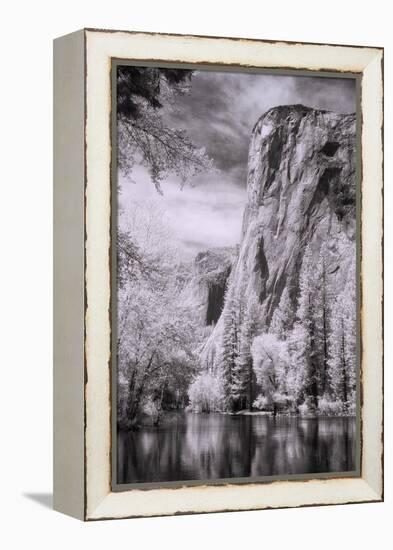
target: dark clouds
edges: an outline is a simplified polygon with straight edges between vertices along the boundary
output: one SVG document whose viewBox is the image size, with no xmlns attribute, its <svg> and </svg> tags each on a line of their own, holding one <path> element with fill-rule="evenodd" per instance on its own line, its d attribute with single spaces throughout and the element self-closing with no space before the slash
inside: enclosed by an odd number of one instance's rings
<svg viewBox="0 0 393 550">
<path fill-rule="evenodd" d="M 158 195 L 146 170 L 140 165 L 135 166 L 132 176 L 135 183 L 125 179 L 121 180 L 120 202 L 124 213 L 130 212 L 133 206 L 154 203 L 164 210 L 171 230 L 179 245 L 179 252 L 193 258 L 198 251 L 217 246 L 232 246 L 239 242 L 243 212 L 245 208 L 248 149 L 253 126 L 262 114 L 273 106 L 302 103 L 307 106 L 339 112 L 354 112 L 356 107 L 355 80 L 314 77 L 302 77 L 223 72 L 198 71 L 193 74 L 190 93 L 176 99 L 176 103 L 164 107 L 162 114 L 170 125 L 184 128 L 197 146 L 206 148 L 218 168 L 218 172 L 199 175 L 194 181 L 195 186 L 186 186 L 182 192 L 177 177 L 170 177 L 162 184 L 164 195 Z M 126 215 L 119 222 L 126 225 Z"/>
<path fill-rule="evenodd" d="M 333 78 L 311 77 L 299 77 L 293 78 L 295 91 L 298 97 L 302 99 L 303 104 L 311 107 L 333 111 L 340 113 L 351 113 L 356 111 L 356 82 L 354 79 L 346 78 L 337 79 Z"/>
<path fill-rule="evenodd" d="M 192 78 L 191 92 L 179 98 L 173 110 L 168 112 L 170 122 L 185 128 L 195 143 L 206 148 L 218 168 L 235 184 L 245 185 L 248 150 L 252 128 L 260 116 L 273 106 L 300 103 L 311 107 L 339 112 L 354 112 L 356 108 L 355 79 L 310 77 L 203 71 L 196 71 Z"/>
</svg>

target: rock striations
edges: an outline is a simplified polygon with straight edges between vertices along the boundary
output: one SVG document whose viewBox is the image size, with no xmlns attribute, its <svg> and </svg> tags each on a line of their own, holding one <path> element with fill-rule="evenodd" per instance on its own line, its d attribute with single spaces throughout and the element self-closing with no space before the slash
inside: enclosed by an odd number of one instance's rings
<svg viewBox="0 0 393 550">
<path fill-rule="evenodd" d="M 252 298 L 257 301 L 259 310 L 260 330 L 267 331 L 285 288 L 295 310 L 299 292 L 299 276 L 306 249 L 316 267 L 322 246 L 335 248 L 330 255 L 329 267 L 330 293 L 342 290 L 350 263 L 354 261 L 356 224 L 356 118 L 354 114 L 344 115 L 313 109 L 299 105 L 272 108 L 257 121 L 253 130 L 249 154 L 247 187 L 248 199 L 244 215 L 239 253 L 232 269 L 227 288 L 238 296 L 239 307 L 244 309 Z M 213 331 L 204 348 L 202 357 L 209 368 L 213 367 L 218 355 L 215 348 L 221 340 L 226 305 Z"/>
</svg>

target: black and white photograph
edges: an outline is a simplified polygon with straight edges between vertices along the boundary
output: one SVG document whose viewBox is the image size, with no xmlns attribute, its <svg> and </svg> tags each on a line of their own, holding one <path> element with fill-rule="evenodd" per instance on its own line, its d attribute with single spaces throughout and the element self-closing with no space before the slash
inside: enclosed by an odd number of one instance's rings
<svg viewBox="0 0 393 550">
<path fill-rule="evenodd" d="M 2 169 L 2 352 L 2 530 L 5 550 L 62 550 L 123 548 L 125 541 L 137 550 L 244 550 L 258 545 L 273 550 L 384 550 L 391 534 L 393 503 L 393 431 L 388 426 L 393 414 L 393 245 L 393 73 L 386 64 L 393 51 L 393 34 L 386 1 L 367 5 L 333 0 L 319 9 L 305 0 L 277 2 L 243 1 L 236 5 L 200 0 L 194 5 L 177 0 L 135 2 L 58 1 L 52 6 L 18 0 L 3 4 Z"/>
<path fill-rule="evenodd" d="M 143 66 L 124 63 L 114 65 L 115 147 L 115 180 L 112 189 L 115 210 L 113 278 L 114 368 L 116 484 L 229 480 L 349 473 L 358 471 L 358 408 L 359 390 L 357 202 L 358 155 L 357 80 L 348 76 L 268 73 L 246 71 Z"/>
</svg>

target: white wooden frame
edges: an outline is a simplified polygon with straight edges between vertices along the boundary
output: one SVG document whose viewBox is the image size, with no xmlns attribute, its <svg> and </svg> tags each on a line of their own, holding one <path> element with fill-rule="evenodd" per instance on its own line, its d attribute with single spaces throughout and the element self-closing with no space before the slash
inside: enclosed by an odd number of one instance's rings
<svg viewBox="0 0 393 550">
<path fill-rule="evenodd" d="M 55 171 L 55 268 L 54 503 L 55 509 L 84 520 L 271 508 L 378 501 L 383 500 L 383 355 L 382 316 L 383 282 L 382 274 L 383 188 L 383 49 L 377 48 L 309 44 L 93 30 L 83 30 L 55 40 Z M 111 492 L 110 339 L 110 172 L 111 58 L 242 66 L 361 73 L 362 150 L 361 287 L 361 324 L 362 342 L 361 365 L 362 394 L 361 421 L 362 450 L 361 477 L 284 481 L 216 486 L 201 486 Z"/>
</svg>

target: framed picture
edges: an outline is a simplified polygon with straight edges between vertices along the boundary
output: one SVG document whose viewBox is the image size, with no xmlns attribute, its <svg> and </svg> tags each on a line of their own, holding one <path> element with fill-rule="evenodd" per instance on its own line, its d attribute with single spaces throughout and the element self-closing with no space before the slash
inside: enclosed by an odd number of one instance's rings
<svg viewBox="0 0 393 550">
<path fill-rule="evenodd" d="M 61 512 L 87 520 L 380 501 L 383 497 L 383 275 L 382 254 L 383 220 L 383 50 L 379 48 L 94 30 L 86 29 L 54 40 L 55 329 L 54 334 L 54 507 Z"/>
</svg>

